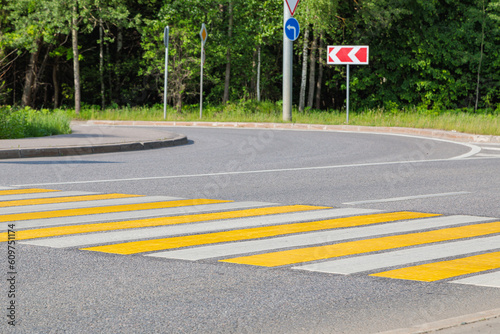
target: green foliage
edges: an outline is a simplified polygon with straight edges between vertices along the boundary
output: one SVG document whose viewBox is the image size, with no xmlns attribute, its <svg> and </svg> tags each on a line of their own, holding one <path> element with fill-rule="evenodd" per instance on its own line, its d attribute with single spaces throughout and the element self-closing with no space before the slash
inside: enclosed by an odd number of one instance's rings
<svg viewBox="0 0 500 334">
<path fill-rule="evenodd" d="M 70 124 L 72 113 L 67 111 L 61 110 L 50 111 L 46 109 L 38 110 L 34 110 L 28 107 L 19 109 L 8 106 L 0 106 L 0 139 L 11 139 L 31 137 L 38 137 L 71 133 Z"/>
<path fill-rule="evenodd" d="M 206 24 L 208 32 L 204 70 L 204 102 L 216 106 L 222 101 L 228 58 L 231 65 L 229 100 L 233 102 L 256 98 L 257 76 L 257 49 L 261 50 L 260 89 L 264 100 L 277 101 L 281 100 L 283 2 L 274 0 L 154 0 L 126 1 L 79 0 L 77 8 L 83 103 L 100 104 L 103 92 L 107 105 L 154 105 L 163 101 L 164 50 L 163 41 L 163 28 L 170 25 L 168 103 L 181 113 L 184 105 L 195 105 L 199 100 L 200 64 L 201 53 L 199 33 L 202 23 Z M 413 105 L 430 110 L 441 109 L 474 108 L 477 97 L 479 109 L 496 109 L 500 102 L 500 0 L 363 0 L 349 1 L 327 0 L 301 0 L 295 15 L 300 22 L 302 31 L 309 28 L 311 38 L 321 37 L 322 45 L 370 45 L 370 65 L 351 67 L 351 105 L 356 108 L 383 108 L 385 112 Z M 74 2 L 54 0 L 0 0 L 0 104 L 20 105 L 31 55 L 36 55 L 34 62 L 33 99 L 35 108 L 44 108 L 56 100 L 72 104 L 73 71 L 70 29 Z M 345 66 L 322 66 L 327 56 L 324 51 L 316 57 L 316 77 L 323 68 L 322 89 L 319 104 L 324 109 L 342 109 L 345 105 Z M 296 102 L 300 85 L 302 37 L 295 43 L 294 88 Z M 229 35 L 229 7 L 231 3 L 234 24 Z M 99 55 L 101 21 L 103 30 L 103 56 Z M 103 73 L 100 66 L 101 58 L 104 62 Z"/>
</svg>

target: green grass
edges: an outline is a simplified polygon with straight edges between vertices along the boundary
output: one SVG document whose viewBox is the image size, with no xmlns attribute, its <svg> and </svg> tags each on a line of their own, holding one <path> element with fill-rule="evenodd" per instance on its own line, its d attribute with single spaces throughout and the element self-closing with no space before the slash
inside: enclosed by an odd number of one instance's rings
<svg viewBox="0 0 500 334">
<path fill-rule="evenodd" d="M 60 110 L 55 110 L 51 111 L 46 109 L 40 110 L 34 110 L 27 107 L 20 109 L 7 106 L 0 106 L 0 139 L 9 139 L 46 136 L 71 133 L 70 124 L 74 113 L 72 111 Z"/>
<path fill-rule="evenodd" d="M 0 106 L 0 139 L 11 138 L 35 137 L 70 133 L 69 123 L 73 118 L 83 120 L 108 120 L 163 121 L 163 105 L 157 105 L 150 107 L 133 107 L 109 108 L 101 111 L 99 107 L 84 106 L 77 118 L 73 110 L 35 110 L 28 108 L 17 109 L 6 106 Z M 451 110 L 441 111 L 422 108 L 396 109 L 387 110 L 382 108 L 351 112 L 349 116 L 349 125 L 388 127 L 403 127 L 436 129 L 475 134 L 492 135 L 500 136 L 500 105 L 497 109 L 481 110 L 475 113 L 471 110 Z M 199 105 L 191 105 L 185 106 L 180 113 L 169 107 L 167 111 L 167 121 L 199 121 L 222 122 L 265 122 L 282 123 L 282 105 L 278 103 L 245 100 L 235 103 L 229 103 L 223 106 L 219 105 L 204 105 L 203 118 L 199 119 Z M 295 107 L 292 113 L 293 123 L 316 124 L 346 124 L 346 112 L 334 111 L 307 110 L 300 114 Z"/>
<path fill-rule="evenodd" d="M 471 110 L 453 110 L 439 111 L 420 108 L 412 108 L 400 110 L 396 109 L 388 110 L 382 108 L 351 112 L 349 116 L 349 125 L 388 127 L 403 127 L 436 129 L 475 134 L 492 135 L 500 135 L 500 106 L 495 110 L 482 110 L 475 113 Z M 236 103 L 229 103 L 224 106 L 218 106 L 208 105 L 204 106 L 203 117 L 199 118 L 199 105 L 185 106 L 180 113 L 169 107 L 167 111 L 167 121 L 199 121 L 222 122 L 265 122 L 282 123 L 282 105 L 279 103 L 248 101 Z M 97 107 L 88 107 L 83 110 L 78 118 L 86 120 L 126 120 L 163 121 L 163 105 L 157 105 L 152 107 L 128 107 L 117 109 L 107 109 L 102 111 Z M 316 124 L 346 124 L 346 112 L 310 110 L 300 113 L 295 107 L 292 113 L 293 123 Z"/>
</svg>

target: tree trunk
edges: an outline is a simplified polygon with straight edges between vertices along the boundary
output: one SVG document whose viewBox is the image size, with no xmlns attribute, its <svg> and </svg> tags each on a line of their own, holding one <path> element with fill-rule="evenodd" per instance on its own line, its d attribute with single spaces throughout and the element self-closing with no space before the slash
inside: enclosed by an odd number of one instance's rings
<svg viewBox="0 0 500 334">
<path fill-rule="evenodd" d="M 25 82 L 22 98 L 22 106 L 28 106 L 32 107 L 32 93 L 35 79 L 36 69 L 36 65 L 40 51 L 41 47 L 41 39 L 36 42 L 37 46 L 36 50 L 30 54 L 30 58 L 27 73 L 26 71 Z"/>
<path fill-rule="evenodd" d="M 323 32 L 321 32 L 320 36 L 319 59 L 319 63 L 318 76 L 316 84 L 316 109 L 320 109 L 321 107 L 321 97 L 322 79 L 323 75 L 324 65 L 323 53 L 324 49 Z"/>
<path fill-rule="evenodd" d="M 260 84 L 261 66 L 261 46 L 260 43 L 257 47 L 257 55 L 258 59 L 257 64 L 257 80 L 256 87 L 257 101 L 261 102 L 260 88 Z"/>
<path fill-rule="evenodd" d="M 230 71 L 231 73 L 231 53 L 230 48 L 232 36 L 233 22 L 233 3 L 231 0 L 229 3 L 228 12 L 229 16 L 228 39 L 228 44 L 226 56 L 226 64 L 225 83 L 223 100 L 223 104 L 227 103 L 229 99 Z"/>
<path fill-rule="evenodd" d="M 310 60 L 309 81 L 309 89 L 307 106 L 310 108 L 314 107 L 313 106 L 314 95 L 315 81 L 315 74 L 316 60 L 317 38 L 318 37 L 314 36 L 313 39 L 311 50 Z"/>
<path fill-rule="evenodd" d="M 40 86 L 40 79 L 43 78 L 44 74 L 50 54 L 52 50 L 52 45 L 49 45 L 47 49 L 43 60 L 40 67 L 36 72 L 33 80 L 32 99 L 33 106 L 35 103 L 37 98 L 37 94 L 39 90 Z"/>
<path fill-rule="evenodd" d="M 54 66 L 53 67 L 52 76 L 54 91 L 54 108 L 58 108 L 59 106 L 59 102 L 60 90 L 58 77 L 59 57 L 56 57 Z"/>
<path fill-rule="evenodd" d="M 482 23 L 482 33 L 481 44 L 480 59 L 478 67 L 477 78 L 476 95 L 474 112 L 476 112 L 478 108 L 479 93 L 480 85 L 480 74 L 483 57 L 484 50 L 485 24 L 485 14 L 486 16 L 485 9 L 485 1 L 483 0 L 482 3 L 483 20 Z"/>
<path fill-rule="evenodd" d="M 81 105 L 80 79 L 79 60 L 78 40 L 77 21 L 77 9 L 76 4 L 73 8 L 73 14 L 71 32 L 72 30 L 72 39 L 73 59 L 74 81 L 74 87 L 75 113 L 78 114 L 80 113 Z"/>
<path fill-rule="evenodd" d="M 302 70 L 301 85 L 299 99 L 299 112 L 303 112 L 304 111 L 305 101 L 305 97 L 307 78 L 307 71 L 308 49 L 309 28 L 307 27 L 306 27 L 304 35 L 303 50 L 303 57 Z"/>
</svg>

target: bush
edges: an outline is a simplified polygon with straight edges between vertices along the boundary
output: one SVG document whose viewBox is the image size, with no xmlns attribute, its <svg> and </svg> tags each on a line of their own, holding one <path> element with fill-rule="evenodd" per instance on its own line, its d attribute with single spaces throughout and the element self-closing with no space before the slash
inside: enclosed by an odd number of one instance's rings
<svg viewBox="0 0 500 334">
<path fill-rule="evenodd" d="M 68 112 L 61 110 L 50 111 L 46 109 L 40 110 L 34 110 L 28 107 L 22 109 L 18 109 L 7 106 L 0 106 L 0 139 L 11 139 L 31 137 L 38 137 L 71 133 L 70 124 L 72 115 Z"/>
</svg>

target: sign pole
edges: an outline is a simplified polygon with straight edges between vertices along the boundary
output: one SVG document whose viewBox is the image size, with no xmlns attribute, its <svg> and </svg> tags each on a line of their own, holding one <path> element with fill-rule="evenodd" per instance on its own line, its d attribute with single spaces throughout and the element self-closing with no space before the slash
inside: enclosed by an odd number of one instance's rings
<svg viewBox="0 0 500 334">
<path fill-rule="evenodd" d="M 167 88 L 168 68 L 168 54 L 169 34 L 169 27 L 168 25 L 165 29 L 164 34 L 165 54 L 165 70 L 164 91 L 164 119 L 166 119 L 167 105 Z"/>
<path fill-rule="evenodd" d="M 204 23 L 203 22 L 202 27 L 200 32 L 201 46 L 201 63 L 200 68 L 201 66 L 200 85 L 200 119 L 202 118 L 202 114 L 203 96 L 203 70 L 205 58 L 205 52 L 204 47 L 208 34 Z"/>
<path fill-rule="evenodd" d="M 283 121 L 292 121 L 292 81 L 293 59 L 293 42 L 286 37 L 285 28 L 286 30 L 285 24 L 288 19 L 292 17 L 291 13 L 285 0 L 283 1 L 284 7 L 283 36 L 283 103 Z"/>
<path fill-rule="evenodd" d="M 350 73 L 349 72 L 350 66 L 351 65 L 347 64 L 347 84 L 346 101 L 346 124 L 350 123 L 349 122 L 349 77 Z"/>
<path fill-rule="evenodd" d="M 200 120 L 202 117 L 202 113 L 203 95 L 203 73 L 204 57 L 204 53 L 203 42 L 202 40 L 201 47 L 201 66 L 200 85 Z"/>
</svg>

